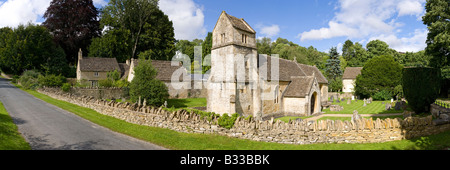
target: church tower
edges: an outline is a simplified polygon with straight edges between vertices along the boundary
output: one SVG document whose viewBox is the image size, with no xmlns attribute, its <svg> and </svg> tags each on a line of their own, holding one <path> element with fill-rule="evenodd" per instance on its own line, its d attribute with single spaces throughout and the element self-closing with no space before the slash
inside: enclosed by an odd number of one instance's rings
<svg viewBox="0 0 450 170">
<path fill-rule="evenodd" d="M 213 31 L 213 39 L 211 57 L 211 72 L 208 81 L 208 87 L 207 110 L 219 114 L 229 113 L 228 114 L 238 113 L 244 116 L 254 115 L 261 110 L 260 101 L 254 100 L 257 87 L 250 87 L 258 81 L 257 64 L 256 32 L 244 19 L 240 19 L 230 15 L 223 11 L 220 16 Z"/>
</svg>

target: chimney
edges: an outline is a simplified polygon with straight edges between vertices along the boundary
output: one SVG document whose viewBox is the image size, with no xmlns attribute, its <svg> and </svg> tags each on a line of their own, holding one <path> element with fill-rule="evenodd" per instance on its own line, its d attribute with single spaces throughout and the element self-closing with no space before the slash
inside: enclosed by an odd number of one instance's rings
<svg viewBox="0 0 450 170">
<path fill-rule="evenodd" d="M 78 59 L 81 60 L 82 58 L 82 51 L 80 47 L 78 54 Z"/>
</svg>

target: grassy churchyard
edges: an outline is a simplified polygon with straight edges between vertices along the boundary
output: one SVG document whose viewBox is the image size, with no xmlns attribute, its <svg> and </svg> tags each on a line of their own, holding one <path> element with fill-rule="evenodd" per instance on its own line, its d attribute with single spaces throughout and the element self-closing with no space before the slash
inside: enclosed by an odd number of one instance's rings
<svg viewBox="0 0 450 170">
<path fill-rule="evenodd" d="M 339 103 L 335 102 L 331 103 L 334 105 L 338 105 L 343 106 L 344 109 L 340 111 L 330 111 L 330 109 L 323 109 L 323 112 L 325 112 L 325 114 L 353 114 L 353 111 L 356 110 L 358 111 L 358 114 L 377 114 L 398 113 L 403 113 L 404 110 L 397 110 L 393 109 L 394 108 L 395 104 L 395 100 L 392 104 L 392 108 L 391 110 L 385 110 L 386 103 L 390 103 L 390 101 L 374 101 L 371 103 L 364 106 L 364 102 L 363 100 L 359 100 L 357 101 L 353 100 L 352 102 L 351 100 L 351 104 L 347 104 L 347 100 Z"/>
</svg>

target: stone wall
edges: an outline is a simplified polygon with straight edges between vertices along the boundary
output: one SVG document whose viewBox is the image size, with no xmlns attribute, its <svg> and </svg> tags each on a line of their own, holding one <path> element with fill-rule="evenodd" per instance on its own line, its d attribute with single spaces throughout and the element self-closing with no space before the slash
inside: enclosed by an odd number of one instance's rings
<svg viewBox="0 0 450 170">
<path fill-rule="evenodd" d="M 80 88 L 76 87 L 78 88 L 71 88 L 70 93 L 72 93 L 72 95 L 79 96 L 90 96 L 95 98 L 96 99 L 120 99 L 128 97 L 129 96 L 125 96 L 125 94 L 122 88 Z"/>
<path fill-rule="evenodd" d="M 194 133 L 217 134 L 232 137 L 260 141 L 293 144 L 332 143 L 368 143 L 392 141 L 406 139 L 440 133 L 445 131 L 450 130 L 450 124 L 436 125 L 430 116 L 421 118 L 411 117 L 404 119 L 399 118 L 380 120 L 364 119 L 353 122 L 336 120 L 336 121 L 329 120 L 311 121 L 290 121 L 287 123 L 280 121 L 274 121 L 274 119 L 263 121 L 254 120 L 250 119 L 246 120 L 241 117 L 237 119 L 233 128 L 227 129 L 218 126 L 217 119 L 207 120 L 207 117 L 202 118 L 198 115 L 190 113 L 184 110 L 180 110 L 175 112 L 169 112 L 162 109 L 149 106 L 140 106 L 136 104 L 111 102 L 96 99 L 84 96 L 82 97 L 61 92 L 59 89 L 38 89 L 39 92 L 50 96 L 57 99 L 65 101 L 95 110 L 99 113 L 121 119 L 131 123 L 148 126 L 164 128 L 187 133 Z"/>
</svg>

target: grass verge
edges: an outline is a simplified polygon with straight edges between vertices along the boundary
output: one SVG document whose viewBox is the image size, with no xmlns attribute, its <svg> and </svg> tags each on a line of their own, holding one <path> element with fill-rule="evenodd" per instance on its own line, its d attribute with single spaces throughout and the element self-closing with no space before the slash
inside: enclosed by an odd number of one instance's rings
<svg viewBox="0 0 450 170">
<path fill-rule="evenodd" d="M 1 102 L 0 103 L 0 150 L 31 150 L 30 146 L 20 134 L 18 130 L 17 126 L 16 126 Z"/>
<path fill-rule="evenodd" d="M 108 116 L 103 115 L 93 110 L 63 101 L 57 100 L 43 94 L 30 90 L 25 91 L 45 101 L 75 114 L 90 121 L 115 131 L 165 147 L 169 149 L 188 150 L 380 150 L 431 149 L 441 149 L 450 147 L 450 131 L 435 135 L 418 139 L 397 141 L 381 143 L 363 144 L 321 144 L 299 145 L 284 144 L 261 142 L 240 139 L 211 134 L 194 134 L 182 133 L 167 129 L 144 126 L 133 124 Z M 430 142 L 421 142 L 425 140 Z M 422 145 L 426 143 L 429 145 Z"/>
</svg>

